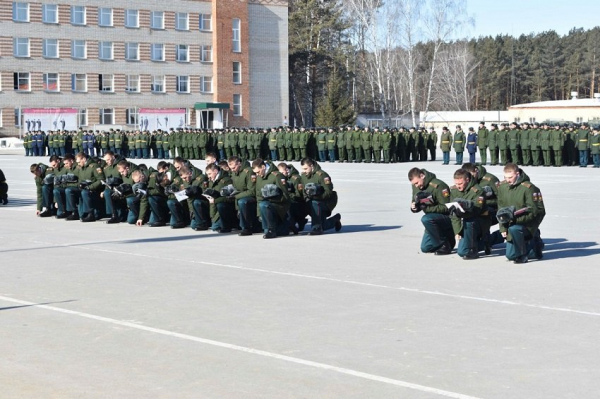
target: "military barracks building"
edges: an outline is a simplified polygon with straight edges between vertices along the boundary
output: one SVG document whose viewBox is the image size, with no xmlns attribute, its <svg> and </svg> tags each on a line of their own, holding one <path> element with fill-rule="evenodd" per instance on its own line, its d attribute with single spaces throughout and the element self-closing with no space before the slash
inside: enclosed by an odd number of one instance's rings
<svg viewBox="0 0 600 399">
<path fill-rule="evenodd" d="M 111 126 L 133 129 L 140 126 L 151 129 L 187 126 L 219 128 L 227 126 L 280 126 L 288 111 L 288 0 L 123 0 L 101 1 L 77 0 L 50 0 L 46 2 L 8 1 L 0 0 L 0 135 L 17 135 L 25 130 L 88 129 Z"/>
</svg>

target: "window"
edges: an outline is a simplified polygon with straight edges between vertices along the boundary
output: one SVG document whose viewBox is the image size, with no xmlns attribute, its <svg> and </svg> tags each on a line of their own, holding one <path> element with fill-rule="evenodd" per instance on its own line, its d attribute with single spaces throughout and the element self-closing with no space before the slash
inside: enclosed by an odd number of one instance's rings
<svg viewBox="0 0 600 399">
<path fill-rule="evenodd" d="M 189 91 L 189 77 L 187 76 L 177 76 L 177 80 L 176 82 L 177 88 L 177 92 L 182 93 L 188 93 Z"/>
<path fill-rule="evenodd" d="M 98 11 L 98 25 L 101 26 L 105 27 L 109 27 L 113 26 L 113 10 L 110 8 L 99 8 Z"/>
<path fill-rule="evenodd" d="M 240 94 L 234 94 L 233 97 L 233 112 L 234 116 L 241 116 L 242 114 L 242 98 Z"/>
<path fill-rule="evenodd" d="M 72 42 L 71 57 L 75 59 L 85 59 L 87 58 L 86 49 L 86 41 L 84 40 L 73 40 Z"/>
<path fill-rule="evenodd" d="M 583 117 L 576 117 L 576 123 L 580 124 L 583 123 Z"/>
<path fill-rule="evenodd" d="M 529 120 L 530 124 L 532 124 L 536 122 L 536 118 L 534 117 L 530 117 Z"/>
<path fill-rule="evenodd" d="M 1 127 L 3 126 L 2 121 L 3 114 L 2 113 L 2 109 L 0 109 L 0 127 Z"/>
<path fill-rule="evenodd" d="M 201 61 L 204 62 L 212 62 L 212 46 L 208 45 L 203 45 L 201 49 Z"/>
<path fill-rule="evenodd" d="M 99 90 L 102 92 L 113 92 L 113 75 L 111 74 L 100 74 L 99 77 Z"/>
<path fill-rule="evenodd" d="M 81 126 L 86 126 L 88 125 L 87 120 L 87 109 L 83 108 L 82 108 L 78 110 L 78 125 Z"/>
<path fill-rule="evenodd" d="M 59 77 L 58 73 L 44 73 L 43 76 L 43 90 L 49 92 L 58 92 L 60 91 L 59 84 Z"/>
<path fill-rule="evenodd" d="M 125 11 L 125 26 L 129 28 L 138 28 L 139 26 L 139 15 L 138 10 L 133 10 L 129 9 Z"/>
<path fill-rule="evenodd" d="M 176 12 L 175 29 L 178 30 L 187 30 L 189 29 L 188 18 L 188 13 L 182 13 L 178 12 L 177 14 Z"/>
<path fill-rule="evenodd" d="M 99 42 L 99 59 L 106 60 L 112 60 L 113 58 L 113 43 L 111 42 Z"/>
<path fill-rule="evenodd" d="M 13 21 L 18 22 L 29 22 L 29 4 L 27 3 L 15 2 L 12 3 L 13 9 L 12 8 L 13 16 Z"/>
<path fill-rule="evenodd" d="M 22 125 L 22 119 L 21 108 L 15 108 L 14 111 L 15 123 L 14 123 L 16 127 L 21 127 Z"/>
<path fill-rule="evenodd" d="M 29 57 L 29 39 L 27 38 L 14 38 L 13 40 L 14 44 L 13 53 L 15 57 Z"/>
<path fill-rule="evenodd" d="M 201 76 L 201 86 L 200 88 L 201 92 L 206 93 L 212 93 L 212 77 Z"/>
<path fill-rule="evenodd" d="M 30 73 L 24 73 L 20 72 L 18 73 L 14 73 L 14 90 L 17 91 L 29 91 L 31 90 L 30 81 Z"/>
<path fill-rule="evenodd" d="M 131 61 L 139 60 L 139 44 L 137 43 L 126 43 L 125 48 L 125 59 Z"/>
<path fill-rule="evenodd" d="M 233 83 L 236 84 L 240 84 L 242 83 L 242 79 L 241 62 L 233 62 Z"/>
<path fill-rule="evenodd" d="M 85 6 L 72 6 L 71 9 L 71 24 L 76 25 L 85 25 L 86 23 L 86 10 Z"/>
<path fill-rule="evenodd" d="M 164 61 L 164 45 L 162 44 L 152 44 L 151 47 L 151 60 L 154 61 Z"/>
<path fill-rule="evenodd" d="M 54 24 L 58 23 L 58 6 L 55 4 L 43 4 L 42 7 L 42 21 L 45 23 L 54 23 Z"/>
<path fill-rule="evenodd" d="M 110 108 L 103 108 L 99 109 L 99 123 L 101 124 L 110 125 L 114 123 L 114 109 Z"/>
<path fill-rule="evenodd" d="M 199 19 L 199 29 L 202 31 L 211 31 L 212 29 L 211 18 L 211 14 L 200 14 Z"/>
<path fill-rule="evenodd" d="M 85 74 L 72 74 L 71 76 L 72 86 L 71 84 L 72 90 L 72 91 L 77 92 L 87 92 L 87 75 Z"/>
<path fill-rule="evenodd" d="M 43 57 L 48 58 L 59 58 L 58 41 L 57 39 L 44 39 L 43 42 Z"/>
<path fill-rule="evenodd" d="M 127 83 L 125 89 L 126 92 L 135 93 L 140 92 L 140 79 L 139 75 L 127 75 Z"/>
<path fill-rule="evenodd" d="M 232 51 L 235 52 L 241 52 L 241 20 L 236 18 L 237 19 L 233 19 L 233 26 L 232 47 Z"/>
<path fill-rule="evenodd" d="M 165 91 L 165 77 L 162 75 L 154 75 L 153 78 L 152 82 L 151 91 L 155 93 L 164 93 Z"/>
<path fill-rule="evenodd" d="M 180 62 L 188 62 L 189 60 L 189 56 L 188 45 L 177 45 L 176 50 L 176 60 Z"/>
<path fill-rule="evenodd" d="M 126 124 L 128 125 L 132 125 L 137 126 L 139 123 L 139 109 L 137 108 L 128 108 L 130 109 L 126 109 Z"/>
<path fill-rule="evenodd" d="M 164 13 L 160 11 L 152 11 L 151 14 L 151 28 L 154 29 L 164 29 Z"/>
</svg>

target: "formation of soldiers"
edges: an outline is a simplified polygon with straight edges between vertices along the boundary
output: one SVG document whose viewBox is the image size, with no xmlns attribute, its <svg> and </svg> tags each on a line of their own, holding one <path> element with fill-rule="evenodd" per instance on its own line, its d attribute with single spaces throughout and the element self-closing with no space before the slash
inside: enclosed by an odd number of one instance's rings
<svg viewBox="0 0 600 399">
<path fill-rule="evenodd" d="M 310 216 L 311 225 L 309 235 L 319 235 L 328 230 L 339 231 L 342 227 L 340 214 L 331 215 L 339 200 L 331 178 L 316 161 L 306 157 L 301 160 L 302 174 L 290 164 L 282 162 L 277 164 L 257 158 L 251 164 L 234 155 L 217 163 L 215 153 L 206 153 L 206 168 L 203 172 L 183 157 L 176 157 L 173 162 L 159 161 L 156 170 L 143 164 L 136 164 L 108 150 L 101 159 L 92 157 L 83 152 L 50 157 L 49 164 L 35 163 L 29 168 L 35 179 L 37 191 L 37 215 L 70 221 L 93 222 L 105 218 L 108 224 L 127 223 L 139 226 L 161 227 L 169 225 L 174 229 L 189 227 L 196 231 L 212 230 L 222 234 L 238 230 L 240 237 L 262 232 L 267 239 L 292 234 L 296 235 L 303 230 Z"/>
<path fill-rule="evenodd" d="M 108 151 L 132 159 L 171 159 L 177 156 L 193 160 L 204 159 L 207 152 L 215 152 L 222 160 L 234 155 L 246 160 L 259 158 L 274 161 L 296 161 L 308 157 L 323 162 L 327 161 L 381 163 L 434 160 L 438 137 L 434 129 L 414 128 L 361 128 L 356 126 L 333 128 L 307 128 L 287 127 L 265 128 L 187 129 L 164 131 L 131 131 L 111 130 L 107 132 L 79 130 L 75 132 L 59 131 L 42 132 L 38 131 L 27 133 L 24 139 L 26 156 L 64 155 L 82 152 L 90 156 L 102 156 Z"/>
<path fill-rule="evenodd" d="M 492 124 L 489 130 L 485 127 L 485 123 L 481 121 L 477 133 L 471 132 L 466 138 L 459 125 L 453 136 L 445 127 L 441 137 L 441 148 L 444 154 L 444 164 L 449 164 L 446 160 L 452 148 L 456 154 L 457 164 L 462 164 L 462 154 L 465 149 L 465 143 L 472 163 L 478 150 L 481 164 L 487 164 L 489 153 L 490 165 L 502 165 L 512 162 L 519 165 L 536 166 L 575 166 L 586 167 L 591 161 L 594 168 L 600 168 L 600 125 L 591 126 L 586 123 L 580 125 L 572 124 L 524 123 L 520 124 L 514 123 Z"/>
</svg>

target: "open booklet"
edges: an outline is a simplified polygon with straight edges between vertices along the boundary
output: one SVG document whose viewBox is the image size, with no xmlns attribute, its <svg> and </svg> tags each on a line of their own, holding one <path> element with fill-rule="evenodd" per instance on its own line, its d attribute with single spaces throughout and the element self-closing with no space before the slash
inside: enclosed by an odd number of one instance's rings
<svg viewBox="0 0 600 399">
<path fill-rule="evenodd" d="M 448 209 L 451 209 L 453 207 L 460 210 L 461 212 L 465 213 L 465 211 L 462 206 L 461 206 L 459 202 L 452 202 L 444 204 Z"/>
<path fill-rule="evenodd" d="M 177 201 L 182 201 L 188 199 L 188 197 L 185 193 L 186 190 L 180 190 L 182 191 L 174 192 L 175 198 L 176 196 Z"/>
</svg>

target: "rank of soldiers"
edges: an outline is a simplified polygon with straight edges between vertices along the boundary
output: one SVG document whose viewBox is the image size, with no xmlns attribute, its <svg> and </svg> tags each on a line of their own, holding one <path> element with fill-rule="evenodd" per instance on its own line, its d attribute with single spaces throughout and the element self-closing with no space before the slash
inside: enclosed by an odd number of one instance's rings
<svg viewBox="0 0 600 399">
<path fill-rule="evenodd" d="M 339 231 L 342 227 L 340 213 L 333 214 L 338 198 L 331 178 L 314 159 L 305 157 L 301 161 L 301 173 L 290 164 L 273 162 L 257 158 L 250 163 L 235 155 L 217 163 L 217 154 L 210 152 L 205 154 L 206 168 L 202 171 L 184 157 L 175 157 L 174 162 L 160 161 L 155 169 L 132 162 L 108 149 L 102 158 L 95 158 L 81 151 L 74 156 L 68 152 L 64 157 L 51 155 L 48 165 L 36 162 L 29 168 L 35 179 L 37 194 L 36 214 L 40 217 L 52 217 L 69 221 L 94 222 L 104 218 L 108 224 L 126 223 L 139 226 L 182 228 L 188 227 L 196 231 L 211 230 L 220 233 L 230 233 L 235 230 L 242 237 L 261 232 L 266 239 L 292 234 L 296 235 L 303 231 L 310 218 L 309 235 L 320 235 L 329 230 Z"/>
</svg>

